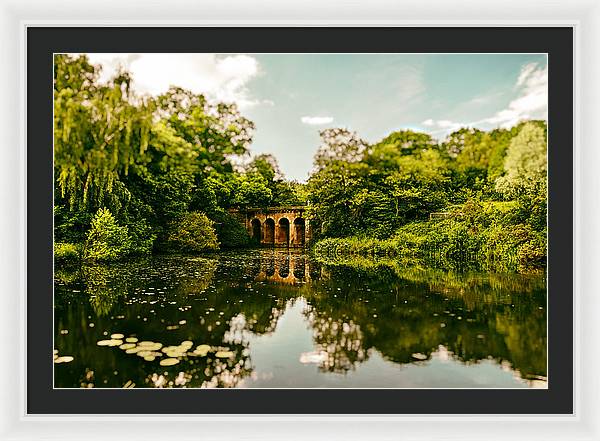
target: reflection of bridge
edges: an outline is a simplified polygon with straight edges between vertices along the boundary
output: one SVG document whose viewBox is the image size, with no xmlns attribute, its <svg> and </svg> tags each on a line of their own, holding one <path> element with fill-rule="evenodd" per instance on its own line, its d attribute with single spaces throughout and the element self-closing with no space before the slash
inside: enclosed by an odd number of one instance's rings
<svg viewBox="0 0 600 441">
<path fill-rule="evenodd" d="M 270 207 L 262 209 L 258 208 L 253 208 L 241 210 L 231 210 L 230 213 L 237 217 L 239 221 L 243 223 L 253 240 L 262 245 L 292 247 L 302 247 L 310 240 L 311 234 L 308 221 L 304 216 L 305 206 L 295 206 L 293 207 Z"/>
<path fill-rule="evenodd" d="M 320 278 L 321 267 L 315 263 L 307 260 L 303 255 L 274 252 L 271 256 L 262 259 L 259 272 L 255 276 L 255 280 L 259 281 L 272 282 L 279 284 L 290 285 L 301 284 L 316 279 Z"/>
</svg>

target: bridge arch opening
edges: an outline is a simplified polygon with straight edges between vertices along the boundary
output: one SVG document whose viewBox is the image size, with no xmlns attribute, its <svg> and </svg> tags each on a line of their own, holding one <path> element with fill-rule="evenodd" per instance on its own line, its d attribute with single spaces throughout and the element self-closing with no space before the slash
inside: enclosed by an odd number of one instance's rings
<svg viewBox="0 0 600 441">
<path fill-rule="evenodd" d="M 305 242 L 306 230 L 305 219 L 300 217 L 294 220 L 294 227 L 295 245 L 300 246 L 304 246 Z"/>
<path fill-rule="evenodd" d="M 277 243 L 282 245 L 289 246 L 290 232 L 290 223 L 288 219 L 283 217 L 279 220 L 278 227 L 278 232 Z"/>
<path fill-rule="evenodd" d="M 261 243 L 262 236 L 261 231 L 261 223 L 259 219 L 255 218 L 251 220 L 252 240 L 257 243 Z"/>
<path fill-rule="evenodd" d="M 273 245 L 275 241 L 275 221 L 271 218 L 267 218 L 264 223 L 264 243 L 268 244 Z"/>
</svg>

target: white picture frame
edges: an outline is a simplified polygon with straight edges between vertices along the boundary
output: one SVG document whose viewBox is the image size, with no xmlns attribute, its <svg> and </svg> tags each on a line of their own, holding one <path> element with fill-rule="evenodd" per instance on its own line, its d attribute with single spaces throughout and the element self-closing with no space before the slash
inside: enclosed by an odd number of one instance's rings
<svg viewBox="0 0 600 441">
<path fill-rule="evenodd" d="M 277 440 L 334 439 L 346 440 L 391 439 L 532 440 L 600 440 L 600 379 L 597 372 L 600 361 L 600 321 L 597 316 L 600 311 L 600 210 L 599 206 L 600 178 L 595 170 L 600 158 L 596 135 L 600 110 L 600 3 L 594 0 L 575 0 L 553 3 L 529 0 L 496 0 L 484 2 L 432 0 L 395 2 L 379 0 L 359 3 L 311 0 L 286 4 L 272 1 L 248 2 L 241 0 L 195 2 L 191 0 L 154 2 L 107 0 L 101 2 L 78 0 L 0 0 L 0 44 L 3 61 L 0 71 L 0 147 L 2 154 L 0 165 L 0 266 L 2 299 L 0 340 L 4 356 L 0 364 L 0 439 L 13 440 L 49 439 L 71 440 L 172 439 L 238 439 Z M 320 415 L 238 415 L 189 416 L 137 415 L 36 416 L 26 415 L 25 352 L 25 264 L 26 260 L 25 161 L 25 40 L 27 26 L 118 26 L 523 26 L 566 26 L 575 29 L 575 77 L 574 221 L 575 371 L 575 412 L 573 416 L 511 415 L 408 415 L 404 416 Z"/>
</svg>

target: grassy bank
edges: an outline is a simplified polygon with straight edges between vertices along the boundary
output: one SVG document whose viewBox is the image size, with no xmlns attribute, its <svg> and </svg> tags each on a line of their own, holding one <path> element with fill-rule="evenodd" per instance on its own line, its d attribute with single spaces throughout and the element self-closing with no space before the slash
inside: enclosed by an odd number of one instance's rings
<svg viewBox="0 0 600 441">
<path fill-rule="evenodd" d="M 446 268 L 475 268 L 494 271 L 512 271 L 523 272 L 540 271 L 545 267 L 546 245 L 546 236 L 534 230 L 527 224 L 492 225 L 471 224 L 461 219 L 446 219 L 437 221 L 414 222 L 403 226 L 390 239 L 379 239 L 356 237 L 322 239 L 315 244 L 313 251 L 318 257 L 330 259 L 341 259 L 347 256 L 380 256 L 415 259 L 431 265 Z"/>
</svg>

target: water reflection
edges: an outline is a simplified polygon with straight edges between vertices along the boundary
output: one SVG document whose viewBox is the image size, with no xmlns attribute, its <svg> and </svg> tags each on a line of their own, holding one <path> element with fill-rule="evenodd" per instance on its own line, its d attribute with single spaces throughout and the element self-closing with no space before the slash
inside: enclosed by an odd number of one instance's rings
<svg viewBox="0 0 600 441">
<path fill-rule="evenodd" d="M 92 266 L 56 269 L 55 278 L 55 360 L 59 354 L 74 358 L 55 365 L 55 387 L 521 387 L 546 385 L 546 343 L 545 278 L 540 275 L 528 275 L 448 272 L 391 261 L 357 260 L 342 262 L 318 262 L 304 254 L 270 250 L 225 253 L 207 257 L 159 257 L 106 266 Z M 113 344 L 97 344 L 114 339 Z"/>
</svg>

